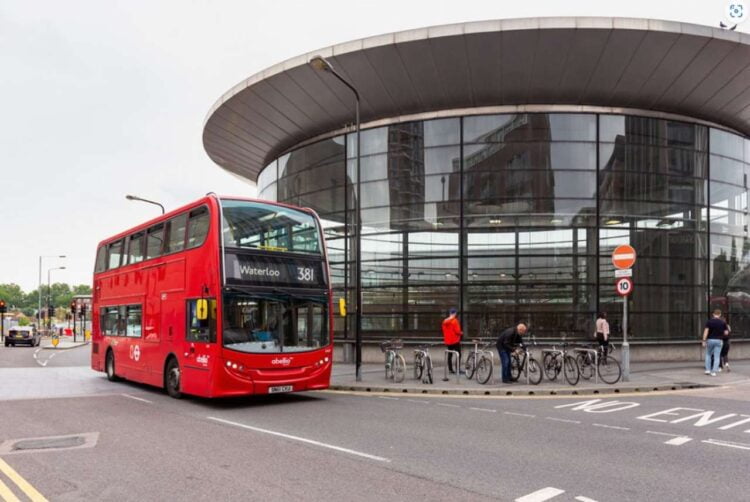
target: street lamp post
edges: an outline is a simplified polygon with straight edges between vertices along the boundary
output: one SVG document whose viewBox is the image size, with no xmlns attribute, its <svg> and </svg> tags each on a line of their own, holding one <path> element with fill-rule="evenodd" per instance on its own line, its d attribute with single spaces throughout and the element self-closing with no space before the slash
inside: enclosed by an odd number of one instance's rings
<svg viewBox="0 0 750 502">
<path fill-rule="evenodd" d="M 128 200 L 135 201 L 140 201 L 151 204 L 159 206 L 161 208 L 162 214 L 165 214 L 165 210 L 164 206 L 160 203 L 146 199 L 136 196 L 128 194 L 124 197 Z"/>
<path fill-rule="evenodd" d="M 47 305 L 48 315 L 47 324 L 47 330 L 49 331 L 51 327 L 51 317 L 49 314 L 49 308 L 51 305 L 51 290 L 50 275 L 52 271 L 57 270 L 62 270 L 66 268 L 64 265 L 59 267 L 55 267 L 48 269 L 48 276 Z"/>
<path fill-rule="evenodd" d="M 42 295 L 41 291 L 42 281 L 42 262 L 43 258 L 59 258 L 63 259 L 66 258 L 66 255 L 39 255 L 38 281 L 38 308 L 37 315 L 38 329 L 42 328 L 41 324 L 42 316 L 41 306 L 42 304 Z"/>
<path fill-rule="evenodd" d="M 361 236 L 361 215 L 360 148 L 360 95 L 355 87 L 335 70 L 329 61 L 321 56 L 315 56 L 308 62 L 314 69 L 330 73 L 354 93 L 355 99 L 356 154 L 357 197 L 355 209 L 356 219 L 356 252 L 355 259 L 357 272 L 355 281 L 356 295 L 355 331 L 355 369 L 356 381 L 362 381 L 361 369 L 362 357 L 362 295 L 361 250 L 362 241 Z M 348 228 L 348 217 L 345 216 L 345 228 Z"/>
</svg>

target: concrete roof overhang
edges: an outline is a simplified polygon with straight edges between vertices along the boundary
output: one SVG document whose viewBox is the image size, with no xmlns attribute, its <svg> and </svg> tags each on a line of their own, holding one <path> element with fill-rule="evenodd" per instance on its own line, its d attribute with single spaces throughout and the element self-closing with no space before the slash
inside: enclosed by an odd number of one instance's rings
<svg viewBox="0 0 750 502">
<path fill-rule="evenodd" d="M 714 123 L 750 136 L 750 35 L 703 26 L 660 20 L 580 17 L 496 20 L 429 27 L 351 41 L 295 57 L 256 74 L 234 86 L 211 107 L 204 124 L 203 143 L 211 160 L 235 175 L 254 180 L 265 165 L 299 143 L 351 124 L 354 120 L 353 94 L 331 75 L 311 68 L 307 63 L 315 54 L 325 57 L 361 92 L 361 123 L 428 112 L 515 105 L 565 105 L 638 109 L 677 115 Z"/>
</svg>

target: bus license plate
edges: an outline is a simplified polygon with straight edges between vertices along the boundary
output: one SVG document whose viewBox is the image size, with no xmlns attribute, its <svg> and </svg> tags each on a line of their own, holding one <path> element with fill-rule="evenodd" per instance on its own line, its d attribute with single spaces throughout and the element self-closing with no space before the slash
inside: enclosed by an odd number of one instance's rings
<svg viewBox="0 0 750 502">
<path fill-rule="evenodd" d="M 269 394 L 274 393 L 279 393 L 290 392 L 294 389 L 292 385 L 286 385 L 284 386 L 272 386 L 268 388 L 268 392 Z"/>
</svg>

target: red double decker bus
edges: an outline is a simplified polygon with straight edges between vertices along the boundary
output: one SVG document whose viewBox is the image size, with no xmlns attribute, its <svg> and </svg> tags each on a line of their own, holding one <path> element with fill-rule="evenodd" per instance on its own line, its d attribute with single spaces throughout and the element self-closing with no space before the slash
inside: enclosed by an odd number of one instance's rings
<svg viewBox="0 0 750 502">
<path fill-rule="evenodd" d="M 312 210 L 248 199 L 208 196 L 99 243 L 96 257 L 92 309 L 92 369 L 105 372 L 110 380 L 122 378 L 165 388 L 169 395 L 179 398 L 182 393 L 211 397 L 324 389 L 329 387 L 333 354 L 331 293 L 327 258 L 320 220 Z"/>
</svg>

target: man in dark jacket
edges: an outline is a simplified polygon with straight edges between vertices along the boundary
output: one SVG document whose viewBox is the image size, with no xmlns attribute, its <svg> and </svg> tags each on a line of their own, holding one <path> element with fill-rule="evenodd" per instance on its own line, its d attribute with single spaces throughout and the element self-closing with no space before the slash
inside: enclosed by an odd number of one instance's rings
<svg viewBox="0 0 750 502">
<path fill-rule="evenodd" d="M 500 357 L 502 369 L 502 383 L 512 383 L 511 376 L 511 353 L 519 347 L 523 347 L 522 337 L 527 331 L 527 325 L 521 321 L 516 326 L 508 328 L 501 332 L 497 340 L 497 347 Z"/>
</svg>

